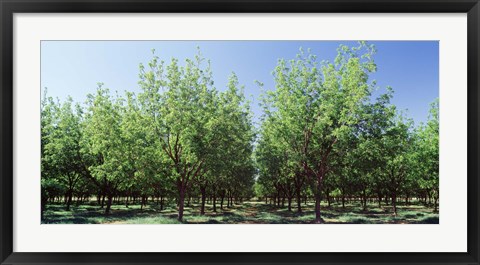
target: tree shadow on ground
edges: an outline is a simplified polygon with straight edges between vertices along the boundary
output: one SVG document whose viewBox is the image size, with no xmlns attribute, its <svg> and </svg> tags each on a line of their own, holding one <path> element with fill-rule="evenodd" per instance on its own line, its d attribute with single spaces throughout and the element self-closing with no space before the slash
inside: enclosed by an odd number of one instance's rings
<svg viewBox="0 0 480 265">
<path fill-rule="evenodd" d="M 85 204 L 81 205 L 72 205 L 71 211 L 65 211 L 65 204 L 49 204 L 45 212 L 45 219 L 41 224 L 67 224 L 134 223 L 139 224 L 146 223 L 150 224 L 165 223 L 177 223 L 178 212 L 174 204 L 162 210 L 154 205 L 149 205 L 141 210 L 139 205 L 131 205 L 127 208 L 123 205 L 113 205 L 109 215 L 104 215 L 104 210 L 98 205 Z M 200 215 L 200 209 L 198 205 L 185 209 L 183 223 L 192 224 L 308 224 L 315 223 L 315 214 L 312 203 L 306 206 L 302 205 L 302 212 L 298 213 L 296 207 L 292 207 L 291 211 L 284 207 L 256 202 L 246 202 L 242 204 L 236 204 L 231 207 L 226 207 L 222 210 L 218 208 L 216 212 L 207 209 L 204 215 Z M 438 212 L 433 214 L 432 210 L 415 205 L 410 207 L 400 206 L 398 216 L 392 216 L 391 207 L 385 206 L 381 208 L 373 207 L 364 211 L 360 205 L 349 205 L 344 209 L 339 205 L 333 203 L 331 207 L 322 206 L 321 216 L 326 224 L 439 224 Z"/>
</svg>

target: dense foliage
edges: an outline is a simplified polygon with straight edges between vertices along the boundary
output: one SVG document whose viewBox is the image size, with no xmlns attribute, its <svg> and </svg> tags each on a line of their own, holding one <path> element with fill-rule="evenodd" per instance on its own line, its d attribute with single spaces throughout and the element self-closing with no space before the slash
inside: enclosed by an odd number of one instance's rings
<svg viewBox="0 0 480 265">
<path fill-rule="evenodd" d="M 376 85 L 369 77 L 376 71 L 373 46 L 361 41 L 357 47 L 340 46 L 334 62 L 318 62 L 316 56 L 302 50 L 293 61 L 280 60 L 273 72 L 275 88 L 264 93 L 262 97 L 263 114 L 259 128 L 254 127 L 249 103 L 245 97 L 236 75 L 232 73 L 226 88 L 218 90 L 214 85 L 210 64 L 199 54 L 181 64 L 174 58 L 167 64 L 154 54 L 148 65 L 140 65 L 139 78 L 140 94 L 126 92 L 124 96 L 114 95 L 100 83 L 95 94 L 89 94 L 84 105 L 76 104 L 70 98 L 62 103 L 44 95 L 42 102 L 42 212 L 48 202 L 63 201 L 68 211 L 75 199 L 78 204 L 95 198 L 98 204 L 108 215 L 114 202 L 146 204 L 149 199 L 157 200 L 159 204 L 176 203 L 178 210 L 178 220 L 182 221 L 186 201 L 196 197 L 200 202 L 200 214 L 205 214 L 206 200 L 213 202 L 213 212 L 223 208 L 225 198 L 227 206 L 252 198 L 284 206 L 286 200 L 289 211 L 295 201 L 297 211 L 302 212 L 302 201 L 313 199 L 315 203 L 316 223 L 322 223 L 320 201 L 341 201 L 343 206 L 351 200 L 360 200 L 366 211 L 368 200 L 393 205 L 393 214 L 397 214 L 396 203 L 401 198 L 407 202 L 414 197 L 437 209 L 439 195 L 438 152 L 439 130 L 438 101 L 432 103 L 428 122 L 415 127 L 412 122 L 390 102 L 395 93 L 388 87 L 385 93 L 373 98 Z"/>
</svg>

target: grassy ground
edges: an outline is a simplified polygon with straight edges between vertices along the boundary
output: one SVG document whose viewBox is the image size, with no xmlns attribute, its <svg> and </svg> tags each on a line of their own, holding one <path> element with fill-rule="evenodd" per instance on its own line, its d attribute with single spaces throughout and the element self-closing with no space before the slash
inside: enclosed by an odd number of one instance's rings
<svg viewBox="0 0 480 265">
<path fill-rule="evenodd" d="M 44 224 L 180 224 L 176 219 L 178 213 L 174 207 L 168 207 L 161 211 L 157 205 L 152 203 L 141 210 L 139 205 L 130 205 L 128 209 L 123 205 L 112 205 L 111 215 L 105 216 L 101 208 L 93 203 L 89 205 L 73 205 L 71 211 L 66 211 L 63 204 L 51 204 L 46 207 Z M 198 204 L 194 204 L 190 207 L 185 208 L 183 223 L 202 224 L 304 224 L 311 223 L 315 218 L 313 202 L 302 206 L 303 213 L 296 213 L 294 208 L 291 213 L 286 208 L 276 207 L 257 201 L 248 201 L 222 210 L 217 205 L 217 212 L 212 212 L 212 205 L 206 205 L 206 215 L 199 215 L 200 208 Z M 346 205 L 345 210 L 338 204 L 332 204 L 330 208 L 322 204 L 322 217 L 325 223 L 336 224 L 439 224 L 439 215 L 430 208 L 425 207 L 419 204 L 403 205 L 398 206 L 398 213 L 395 217 L 390 206 L 383 206 L 379 208 L 377 204 L 370 204 L 365 212 L 359 204 Z"/>
</svg>

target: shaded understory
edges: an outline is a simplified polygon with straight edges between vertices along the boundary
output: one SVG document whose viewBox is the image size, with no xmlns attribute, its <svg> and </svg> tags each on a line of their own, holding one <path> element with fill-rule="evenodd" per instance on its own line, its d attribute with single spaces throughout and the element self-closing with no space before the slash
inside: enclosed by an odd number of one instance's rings
<svg viewBox="0 0 480 265">
<path fill-rule="evenodd" d="M 123 205 L 112 205 L 111 215 L 106 216 L 103 209 L 93 203 L 89 205 L 73 205 L 70 211 L 66 211 L 63 204 L 50 204 L 46 207 L 44 224 L 166 224 L 176 224 L 181 223 L 176 220 L 177 214 L 175 207 L 168 207 L 162 211 L 154 202 L 141 209 L 139 205 L 131 205 L 127 208 Z M 212 205 L 206 205 L 206 215 L 200 215 L 200 208 L 197 203 L 185 208 L 184 223 L 199 224 L 303 224 L 312 223 L 315 218 L 314 207 L 312 203 L 303 206 L 303 213 L 297 213 L 293 208 L 291 212 L 285 208 L 277 207 L 257 201 L 248 201 L 229 208 L 225 207 L 222 211 L 217 205 L 217 212 L 212 212 Z M 322 217 L 325 223 L 338 224 L 439 224 L 439 213 L 434 213 L 432 208 L 428 208 L 420 204 L 402 205 L 398 206 L 398 213 L 395 217 L 390 206 L 383 206 L 379 208 L 377 204 L 371 203 L 365 212 L 359 204 L 353 203 L 342 208 L 340 204 L 332 204 L 330 208 L 322 204 Z"/>
</svg>

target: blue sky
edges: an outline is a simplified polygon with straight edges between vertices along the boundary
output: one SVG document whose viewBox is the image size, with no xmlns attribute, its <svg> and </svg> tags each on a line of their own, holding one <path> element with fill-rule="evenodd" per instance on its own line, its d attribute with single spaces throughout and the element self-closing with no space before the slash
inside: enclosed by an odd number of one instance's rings
<svg viewBox="0 0 480 265">
<path fill-rule="evenodd" d="M 166 61 L 174 57 L 182 61 L 187 58 L 191 58 L 197 53 L 197 45 L 205 58 L 211 60 L 215 86 L 219 90 L 225 90 L 229 74 L 236 72 L 241 84 L 245 86 L 245 94 L 252 102 L 252 108 L 256 121 L 261 116 L 261 109 L 258 105 L 261 92 L 254 80 L 262 81 L 267 89 L 274 89 L 272 72 L 279 58 L 293 59 L 301 46 L 305 49 L 310 48 L 312 53 L 318 56 L 319 60 L 334 60 L 338 44 L 356 45 L 356 42 L 334 41 L 41 41 L 41 89 L 48 87 L 48 96 L 57 97 L 62 101 L 69 95 L 77 102 L 84 103 L 87 94 L 95 92 L 98 82 L 104 83 L 106 87 L 121 94 L 125 91 L 140 92 L 137 82 L 140 62 L 146 64 L 152 57 L 151 49 L 155 49 L 157 56 Z M 374 58 L 379 70 L 370 77 L 376 80 L 379 91 L 384 93 L 386 86 L 391 86 L 395 91 L 393 102 L 399 109 L 407 110 L 407 116 L 413 118 L 416 124 L 427 120 L 430 103 L 439 96 L 439 45 L 437 41 L 372 41 L 378 50 Z"/>
</svg>

